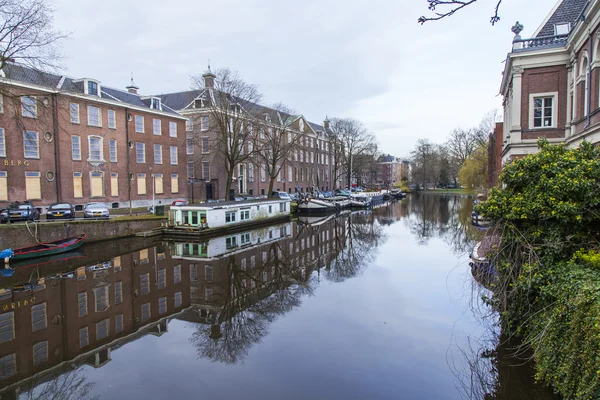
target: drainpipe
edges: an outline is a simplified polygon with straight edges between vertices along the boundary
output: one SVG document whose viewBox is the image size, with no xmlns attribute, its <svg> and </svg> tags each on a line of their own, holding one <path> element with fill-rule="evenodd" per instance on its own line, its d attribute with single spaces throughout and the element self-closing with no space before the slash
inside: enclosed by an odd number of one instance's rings
<svg viewBox="0 0 600 400">
<path fill-rule="evenodd" d="M 587 129 L 591 124 L 591 115 L 592 107 L 591 103 L 592 95 L 591 96 L 592 88 L 592 80 L 591 82 L 592 74 L 592 60 L 594 59 L 593 54 L 592 32 L 590 30 L 588 33 L 588 43 L 589 49 L 587 75 L 586 79 L 587 91 L 587 99 L 586 99 L 588 107 L 587 108 L 587 118 L 586 123 L 583 129 Z M 586 19 L 586 25 L 588 23 Z"/>
<path fill-rule="evenodd" d="M 129 147 L 129 131 L 128 127 L 129 117 L 129 109 L 125 107 L 125 117 L 126 139 L 126 149 L 127 149 L 126 153 L 127 175 L 128 191 L 129 211 L 129 215 L 132 215 L 132 209 L 131 188 L 131 183 L 130 160 L 130 153 L 131 149 Z"/>
<path fill-rule="evenodd" d="M 53 137 L 55 165 L 55 179 L 56 201 L 61 203 L 61 182 L 60 171 L 59 164 L 60 166 L 59 154 L 60 154 L 58 146 L 58 113 L 57 94 L 53 92 L 52 97 L 52 107 L 53 129 Z"/>
</svg>

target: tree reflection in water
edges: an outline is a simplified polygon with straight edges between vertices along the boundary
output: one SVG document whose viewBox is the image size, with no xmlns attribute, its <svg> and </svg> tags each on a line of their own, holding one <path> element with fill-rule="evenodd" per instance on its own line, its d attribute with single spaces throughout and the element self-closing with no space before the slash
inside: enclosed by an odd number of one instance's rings
<svg viewBox="0 0 600 400">
<path fill-rule="evenodd" d="M 328 220 L 322 224 L 298 224 L 296 237 L 261 246 L 260 251 L 268 251 L 267 261 L 257 264 L 256 268 L 243 268 L 236 257 L 228 257 L 226 277 L 215 283 L 217 291 L 223 295 L 219 307 L 212 307 L 201 319 L 202 323 L 196 323 L 191 340 L 197 350 L 199 357 L 205 357 L 213 361 L 232 364 L 242 362 L 254 344 L 259 343 L 268 332 L 269 326 L 279 317 L 300 306 L 302 296 L 312 296 L 322 277 L 333 282 L 340 282 L 359 275 L 374 258 L 374 251 L 363 251 L 367 248 L 373 250 L 384 238 L 383 229 L 371 212 L 348 214 Z M 305 241 L 312 249 L 299 256 L 297 247 L 295 252 L 289 251 L 286 244 L 297 246 L 300 241 Z"/>
<path fill-rule="evenodd" d="M 56 376 L 52 377 L 34 378 L 19 388 L 20 393 L 15 392 L 3 394 L 2 399 L 9 396 L 14 395 L 14 399 L 33 400 L 90 400 L 97 399 L 98 396 L 90 396 L 94 383 L 88 382 L 86 377 L 83 376 L 81 369 L 73 365 L 65 365 L 65 368 L 78 368 L 66 372 L 60 369 L 56 371 Z"/>
</svg>

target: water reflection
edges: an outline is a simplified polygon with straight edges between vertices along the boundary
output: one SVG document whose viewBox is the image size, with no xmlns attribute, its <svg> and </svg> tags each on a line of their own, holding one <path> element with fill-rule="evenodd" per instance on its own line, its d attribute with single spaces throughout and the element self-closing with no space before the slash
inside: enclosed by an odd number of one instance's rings
<svg viewBox="0 0 600 400">
<path fill-rule="evenodd" d="M 111 368 L 112 355 L 144 337 L 162 337 L 174 322 L 182 321 L 186 326 L 186 338 L 199 358 L 225 365 L 242 364 L 268 335 L 275 321 L 301 306 L 324 283 L 338 285 L 363 275 L 375 263 L 381 249 L 389 239 L 390 227 L 398 223 L 405 225 L 420 246 L 440 237 L 456 255 L 466 254 L 481 233 L 470 226 L 471 200 L 454 196 L 412 196 L 407 199 L 366 211 L 323 217 L 302 217 L 296 221 L 199 241 L 130 239 L 87 245 L 78 254 L 18 268 L 12 276 L 0 278 L 0 353 L 0 398 L 34 398 L 87 399 L 95 389 L 95 382 L 89 380 L 91 369 Z M 529 394 L 520 398 L 547 399 L 536 395 L 530 372 L 519 372 L 504 366 L 516 364 L 504 346 L 506 342 L 498 337 L 492 340 L 474 339 L 453 345 L 451 351 L 452 367 L 464 397 L 486 399 L 510 399 L 501 393 L 512 391 Z M 477 290 L 473 297 L 478 298 L 484 288 L 469 279 Z"/>
</svg>

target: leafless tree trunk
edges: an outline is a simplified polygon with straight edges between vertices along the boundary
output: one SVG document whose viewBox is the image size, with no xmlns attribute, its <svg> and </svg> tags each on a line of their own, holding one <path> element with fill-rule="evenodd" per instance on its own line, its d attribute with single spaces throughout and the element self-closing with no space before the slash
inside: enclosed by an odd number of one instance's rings
<svg viewBox="0 0 600 400">
<path fill-rule="evenodd" d="M 439 20 L 451 16 L 458 11 L 476 2 L 478 0 L 427 0 L 429 10 L 433 12 L 433 16 L 428 17 L 426 16 L 421 16 L 418 20 L 419 24 L 424 24 L 426 22 Z M 499 10 L 502 0 L 497 0 L 494 12 L 490 20 L 491 24 L 493 25 L 500 20 L 499 14 Z M 438 12 L 438 7 L 442 9 Z"/>
<path fill-rule="evenodd" d="M 53 11 L 48 0 L 0 0 L 0 69 L 4 68 L 8 60 L 14 60 L 33 68 L 44 70 L 57 69 L 62 58 L 58 50 L 59 43 L 68 36 L 65 33 L 55 30 L 53 26 Z"/>
<path fill-rule="evenodd" d="M 369 133 L 361 122 L 353 119 L 344 119 L 334 118 L 331 122 L 331 128 L 341 147 L 342 152 L 341 159 L 345 166 L 345 170 L 348 171 L 347 182 L 349 187 L 351 186 L 352 166 L 354 157 L 362 155 L 374 146 L 376 142 L 373 134 Z"/>
<path fill-rule="evenodd" d="M 269 183 L 268 196 L 271 197 L 275 180 L 280 174 L 284 166 L 285 161 L 289 160 L 300 139 L 300 135 L 296 132 L 292 131 L 291 126 L 297 119 L 292 110 L 281 104 L 277 104 L 271 109 L 265 109 L 265 111 L 270 117 L 270 122 L 265 121 L 263 126 L 260 127 L 260 134 L 254 136 L 254 157 L 259 163 L 264 165 L 269 178 Z"/>
<path fill-rule="evenodd" d="M 258 132 L 259 110 L 257 104 L 262 97 L 256 86 L 245 82 L 237 73 L 227 69 L 221 69 L 215 73 L 214 85 L 206 86 L 203 76 L 192 77 L 194 86 L 204 90 L 204 97 L 203 101 L 211 120 L 211 130 L 214 134 L 213 142 L 211 147 L 224 158 L 227 180 L 225 187 L 225 196 L 229 198 L 232 182 L 235 175 L 235 169 L 239 164 L 248 160 L 252 152 L 247 146 Z"/>
</svg>

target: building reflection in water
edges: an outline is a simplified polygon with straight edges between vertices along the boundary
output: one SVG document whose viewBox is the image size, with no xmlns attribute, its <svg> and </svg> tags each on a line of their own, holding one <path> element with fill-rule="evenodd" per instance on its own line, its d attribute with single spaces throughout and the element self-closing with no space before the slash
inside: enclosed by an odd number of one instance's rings
<svg viewBox="0 0 600 400">
<path fill-rule="evenodd" d="M 371 213 L 349 213 L 334 217 L 310 218 L 197 242 L 165 241 L 141 248 L 133 242 L 134 251 L 122 252 L 97 249 L 95 263 L 89 263 L 90 257 L 72 257 L 68 254 L 52 263 L 26 266 L 14 271 L 27 282 L 19 282 L 12 278 L 0 278 L 5 287 L 0 292 L 0 398 L 18 398 L 20 393 L 35 393 L 34 398 L 53 398 L 39 394 L 60 389 L 64 398 L 86 398 L 93 384 L 80 375 L 78 368 L 86 365 L 99 368 L 110 362 L 112 352 L 147 334 L 160 336 L 168 331 L 169 322 L 175 318 L 195 324 L 191 340 L 200 356 L 226 363 L 234 363 L 243 359 L 250 348 L 266 335 L 271 322 L 301 304 L 302 297 L 311 294 L 321 279 L 340 281 L 355 276 L 364 270 L 373 255 L 364 249 L 376 246 L 383 238 L 382 228 Z M 87 264 L 77 264 L 80 259 Z M 103 247 L 110 248 L 110 242 Z"/>
</svg>

